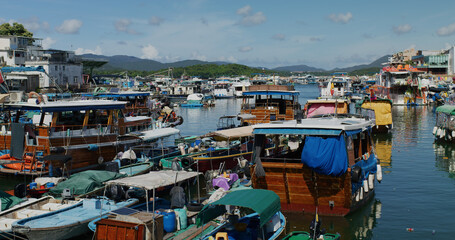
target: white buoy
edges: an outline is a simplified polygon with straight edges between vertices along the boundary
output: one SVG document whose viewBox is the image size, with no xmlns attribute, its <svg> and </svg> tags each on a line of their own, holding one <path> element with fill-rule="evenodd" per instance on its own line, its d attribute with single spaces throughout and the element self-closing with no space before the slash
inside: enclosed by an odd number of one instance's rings
<svg viewBox="0 0 455 240">
<path fill-rule="evenodd" d="M 441 129 L 441 133 L 440 138 L 444 138 L 445 134 L 445 129 Z"/>
<path fill-rule="evenodd" d="M 374 186 L 374 174 L 371 174 L 370 172 L 368 179 L 368 185 L 370 190 L 373 190 Z"/>
<path fill-rule="evenodd" d="M 363 200 L 363 190 L 364 192 L 363 187 L 361 187 L 359 193 L 359 199 L 362 200 Z"/>
<path fill-rule="evenodd" d="M 433 135 L 435 135 L 438 129 L 436 126 L 433 128 Z"/>
<path fill-rule="evenodd" d="M 359 188 L 356 192 L 355 199 L 355 200 L 357 203 L 360 199 L 360 193 Z"/>
<path fill-rule="evenodd" d="M 452 137 L 455 138 L 455 131 L 451 131 Z"/>
<path fill-rule="evenodd" d="M 439 138 L 442 130 L 439 128 L 438 128 L 436 132 L 436 135 L 435 136 Z"/>
<path fill-rule="evenodd" d="M 382 181 L 382 168 L 380 164 L 377 164 L 377 168 L 376 177 L 377 181 L 380 182 Z"/>
<path fill-rule="evenodd" d="M 368 193 L 369 190 L 368 181 L 369 180 L 365 179 L 363 181 L 363 186 L 365 193 Z"/>
<path fill-rule="evenodd" d="M 1 130 L 1 134 L 4 135 L 6 134 L 6 129 L 5 125 L 2 125 Z"/>
</svg>

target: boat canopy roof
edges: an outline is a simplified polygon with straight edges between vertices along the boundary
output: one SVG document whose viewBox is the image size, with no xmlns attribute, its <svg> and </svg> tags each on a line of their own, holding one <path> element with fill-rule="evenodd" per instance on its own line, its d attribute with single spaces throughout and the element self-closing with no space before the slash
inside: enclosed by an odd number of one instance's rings
<svg viewBox="0 0 455 240">
<path fill-rule="evenodd" d="M 61 112 L 70 111 L 93 110 L 101 110 L 120 109 L 124 109 L 127 102 L 122 101 L 102 100 L 81 100 L 77 101 L 59 101 L 42 103 L 38 104 L 34 103 L 22 102 L 5 104 L 5 108 L 15 110 L 34 110 L 46 112 Z"/>
<path fill-rule="evenodd" d="M 253 130 L 252 126 L 246 126 L 242 127 L 227 129 L 213 132 L 209 134 L 209 135 L 225 139 L 233 140 L 234 139 L 238 139 L 242 137 L 245 137 L 252 136 L 253 132 Z"/>
<path fill-rule="evenodd" d="M 180 130 L 175 128 L 162 128 L 158 129 L 151 130 L 145 131 L 143 131 L 141 136 L 138 137 L 145 141 L 149 141 L 153 140 L 170 136 L 180 133 Z"/>
<path fill-rule="evenodd" d="M 190 179 L 199 175 L 201 173 L 195 172 L 180 171 L 166 170 L 160 171 L 154 171 L 146 174 L 129 177 L 118 179 L 113 180 L 106 182 L 106 186 L 109 185 L 118 185 L 135 187 L 142 188 L 148 190 L 152 190 L 158 188 L 167 186 Z"/>
<path fill-rule="evenodd" d="M 444 106 L 440 106 L 436 108 L 436 112 L 440 112 L 450 115 L 455 115 L 455 105 L 442 105 Z"/>
<path fill-rule="evenodd" d="M 126 92 L 108 93 L 85 93 L 80 96 L 92 97 L 97 96 L 95 97 L 106 98 L 124 98 L 129 97 L 146 96 L 150 96 L 150 92 L 140 92 L 128 91 L 130 92 Z"/>
<path fill-rule="evenodd" d="M 311 104 L 316 103 L 346 103 L 349 101 L 346 99 L 314 99 L 310 100 L 307 100 L 307 103 Z"/>
<path fill-rule="evenodd" d="M 245 96 L 265 95 L 275 95 L 294 96 L 298 96 L 300 93 L 297 91 L 293 91 L 275 90 L 262 90 L 258 91 L 248 91 L 241 93 Z"/>
<path fill-rule="evenodd" d="M 202 225 L 223 214 L 226 212 L 226 205 L 230 205 L 243 207 L 251 209 L 255 211 L 259 215 L 260 219 L 260 225 L 262 226 L 269 221 L 269 219 L 277 213 L 281 208 L 280 199 L 278 195 L 274 192 L 269 190 L 259 189 L 247 189 L 243 190 L 234 191 L 227 193 L 224 197 L 217 201 L 208 204 L 204 206 L 204 207 L 198 215 L 196 220 L 198 225 Z"/>
<path fill-rule="evenodd" d="M 372 120 L 368 120 L 364 118 L 354 117 L 327 117 L 302 119 L 300 124 L 296 120 L 286 121 L 279 121 L 263 124 L 253 125 L 253 134 L 287 134 L 310 135 L 315 135 L 338 136 L 344 131 L 349 135 L 361 132 L 374 126 L 374 122 Z"/>
</svg>

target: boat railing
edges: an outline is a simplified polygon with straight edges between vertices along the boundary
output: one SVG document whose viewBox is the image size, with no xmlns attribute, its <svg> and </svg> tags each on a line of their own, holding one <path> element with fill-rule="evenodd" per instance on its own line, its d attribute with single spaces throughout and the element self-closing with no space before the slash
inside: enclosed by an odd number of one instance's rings
<svg viewBox="0 0 455 240">
<path fill-rule="evenodd" d="M 112 124 L 90 124 L 86 125 L 57 125 L 48 127 L 49 131 L 49 136 L 54 137 L 60 137 L 81 136 L 94 136 L 101 135 L 114 134 L 118 132 L 118 127 Z"/>
</svg>

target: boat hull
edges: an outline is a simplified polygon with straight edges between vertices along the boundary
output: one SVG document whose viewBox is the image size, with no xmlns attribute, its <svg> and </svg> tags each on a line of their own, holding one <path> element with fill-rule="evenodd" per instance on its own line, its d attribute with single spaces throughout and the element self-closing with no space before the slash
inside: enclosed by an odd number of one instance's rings
<svg viewBox="0 0 455 240">
<path fill-rule="evenodd" d="M 86 233 L 90 230 L 88 227 L 88 222 L 84 223 L 78 224 L 75 224 L 75 225 L 63 228 L 54 229 L 46 230 L 45 229 L 41 230 L 31 230 L 28 232 L 19 232 L 25 235 L 28 239 L 41 240 L 49 240 L 56 239 L 54 240 L 61 239 L 68 239 L 85 234 Z"/>
<path fill-rule="evenodd" d="M 352 184 L 351 179 L 351 175 L 349 171 L 338 177 L 318 174 L 302 163 L 293 163 L 261 162 L 265 172 L 265 177 L 258 177 L 252 174 L 253 189 L 265 189 L 274 191 L 280 197 L 282 209 L 284 211 L 316 213 L 316 206 L 318 214 L 324 215 L 345 216 L 365 204 L 368 200 L 374 194 L 373 190 L 366 192 L 362 200 L 356 201 L 352 194 L 351 189 Z M 253 173 L 255 169 L 250 170 Z"/>
</svg>

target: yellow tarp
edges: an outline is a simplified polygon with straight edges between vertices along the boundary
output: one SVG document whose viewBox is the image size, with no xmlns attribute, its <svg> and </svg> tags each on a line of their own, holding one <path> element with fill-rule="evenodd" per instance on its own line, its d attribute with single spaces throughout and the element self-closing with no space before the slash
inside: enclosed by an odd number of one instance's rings
<svg viewBox="0 0 455 240">
<path fill-rule="evenodd" d="M 364 102 L 361 107 L 366 109 L 370 109 L 374 110 L 375 114 L 375 117 L 376 125 L 387 125 L 392 124 L 392 120 L 391 105 L 389 102 Z"/>
</svg>

